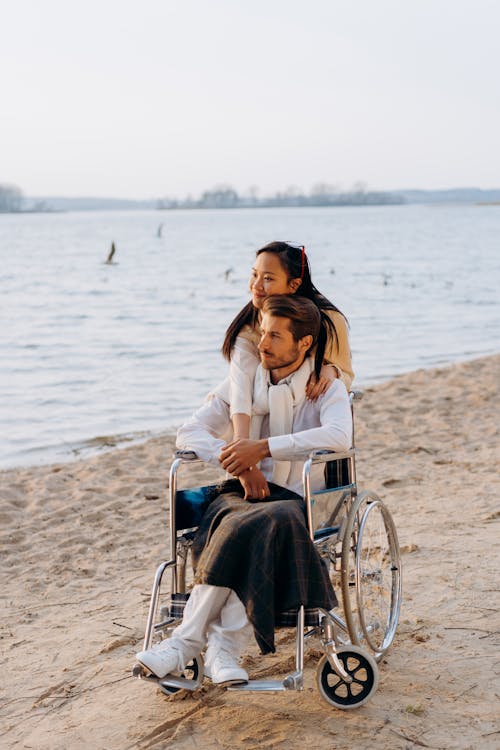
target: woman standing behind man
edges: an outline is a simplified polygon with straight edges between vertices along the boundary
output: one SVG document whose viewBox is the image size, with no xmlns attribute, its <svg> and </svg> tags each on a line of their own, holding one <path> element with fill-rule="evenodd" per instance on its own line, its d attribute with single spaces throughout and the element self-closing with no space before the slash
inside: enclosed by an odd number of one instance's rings
<svg viewBox="0 0 500 750">
<path fill-rule="evenodd" d="M 321 362 L 316 355 L 315 371 L 306 388 L 307 397 L 315 400 L 326 390 L 335 378 L 341 378 L 348 391 L 354 377 L 346 319 L 337 307 L 318 291 L 312 282 L 309 263 L 304 247 L 291 245 L 285 242 L 272 242 L 257 251 L 255 264 L 252 270 L 249 285 L 252 298 L 238 314 L 227 329 L 222 349 L 223 355 L 230 361 L 230 375 L 229 373 L 231 413 L 235 440 L 248 438 L 252 403 L 254 374 L 261 359 L 257 347 L 261 336 L 259 322 L 262 305 L 267 297 L 280 294 L 297 294 L 311 299 L 321 311 L 322 324 L 318 349 L 326 352 Z M 323 340 L 325 346 L 319 346 Z"/>
</svg>

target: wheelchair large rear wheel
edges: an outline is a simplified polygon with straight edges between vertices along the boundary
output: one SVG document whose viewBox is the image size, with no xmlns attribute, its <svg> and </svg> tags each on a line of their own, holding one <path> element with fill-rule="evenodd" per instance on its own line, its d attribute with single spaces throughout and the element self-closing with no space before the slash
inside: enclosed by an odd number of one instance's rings
<svg viewBox="0 0 500 750">
<path fill-rule="evenodd" d="M 390 512 L 378 496 L 371 492 L 363 491 L 358 495 L 349 514 L 342 546 L 341 569 L 341 583 L 345 620 L 352 643 L 367 646 L 378 662 L 389 648 L 394 638 L 399 618 L 402 592 L 401 583 L 401 561 L 396 529 Z"/>
</svg>

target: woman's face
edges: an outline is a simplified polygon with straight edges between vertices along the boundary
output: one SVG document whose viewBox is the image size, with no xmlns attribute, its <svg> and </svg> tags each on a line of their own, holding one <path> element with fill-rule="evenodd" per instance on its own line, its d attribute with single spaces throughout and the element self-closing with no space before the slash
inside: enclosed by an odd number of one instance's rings
<svg viewBox="0 0 500 750">
<path fill-rule="evenodd" d="M 276 253 L 262 252 L 257 257 L 250 277 L 249 286 L 254 307 L 260 309 L 267 297 L 282 294 L 294 294 L 300 284 L 300 279 L 288 279 L 288 274 L 281 264 L 279 257 Z"/>
</svg>

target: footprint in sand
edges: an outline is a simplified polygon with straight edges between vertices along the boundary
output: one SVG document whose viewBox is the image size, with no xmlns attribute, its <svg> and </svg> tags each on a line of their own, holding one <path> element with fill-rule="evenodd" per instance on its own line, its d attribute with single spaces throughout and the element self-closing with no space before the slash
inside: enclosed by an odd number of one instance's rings
<svg viewBox="0 0 500 750">
<path fill-rule="evenodd" d="M 419 476 L 411 476 L 406 478 L 400 479 L 391 478 L 382 482 L 383 486 L 388 488 L 397 487 L 405 487 L 409 485 L 416 484 L 420 484 L 423 480 L 423 478 Z"/>
<path fill-rule="evenodd" d="M 413 553 L 419 550 L 420 549 L 418 545 L 414 543 L 409 543 L 411 544 L 404 545 L 400 547 L 400 552 L 403 554 L 409 553 Z"/>
<path fill-rule="evenodd" d="M 489 522 L 497 520 L 500 516 L 500 510 L 492 513 L 486 516 L 482 519 L 486 522 Z"/>
</svg>

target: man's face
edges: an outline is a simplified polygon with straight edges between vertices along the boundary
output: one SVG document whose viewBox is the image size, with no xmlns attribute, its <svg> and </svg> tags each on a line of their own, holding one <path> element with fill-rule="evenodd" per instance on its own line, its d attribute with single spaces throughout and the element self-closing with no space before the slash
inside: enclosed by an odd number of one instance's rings
<svg viewBox="0 0 500 750">
<path fill-rule="evenodd" d="M 310 342 L 305 342 L 306 337 L 297 342 L 294 338 L 290 329 L 290 321 L 286 318 L 274 317 L 267 313 L 262 316 L 261 327 L 262 335 L 258 346 L 263 368 L 277 372 L 281 379 L 297 369 L 302 363 Z"/>
</svg>

